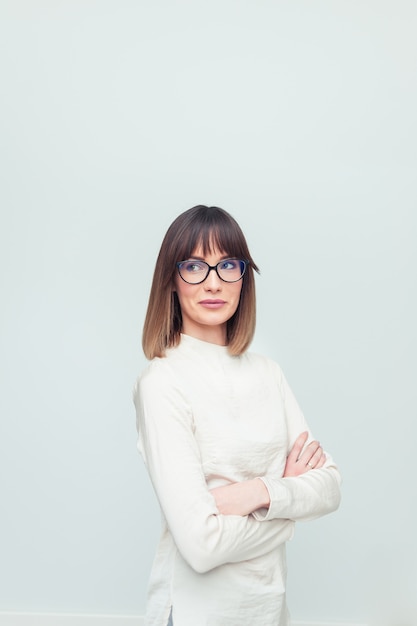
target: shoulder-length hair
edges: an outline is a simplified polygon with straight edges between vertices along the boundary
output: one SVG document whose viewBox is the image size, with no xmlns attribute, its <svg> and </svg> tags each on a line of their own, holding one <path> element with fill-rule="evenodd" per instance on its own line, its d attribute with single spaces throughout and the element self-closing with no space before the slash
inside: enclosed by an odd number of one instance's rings
<svg viewBox="0 0 417 626">
<path fill-rule="evenodd" d="M 175 280 L 177 273 L 177 262 L 190 258 L 196 248 L 201 246 L 205 255 L 211 253 L 216 248 L 228 255 L 247 261 L 238 308 L 232 317 L 227 322 L 227 344 L 229 352 L 233 355 L 240 355 L 247 349 L 254 335 L 256 319 L 256 304 L 254 270 L 260 272 L 250 254 L 245 237 L 239 225 L 231 215 L 221 208 L 198 205 L 179 215 L 170 226 L 163 240 L 156 263 L 144 325 L 142 339 L 142 345 L 146 358 L 163 357 L 167 348 L 173 347 L 179 344 L 182 327 L 181 309 L 175 287 Z"/>
</svg>

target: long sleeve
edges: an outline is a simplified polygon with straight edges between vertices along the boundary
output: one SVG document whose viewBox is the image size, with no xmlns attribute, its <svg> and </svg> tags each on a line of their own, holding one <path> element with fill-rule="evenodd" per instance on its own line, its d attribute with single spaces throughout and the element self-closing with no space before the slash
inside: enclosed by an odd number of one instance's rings
<svg viewBox="0 0 417 626">
<path fill-rule="evenodd" d="M 327 458 L 325 464 L 322 468 L 310 471 L 300 476 L 283 478 L 278 476 L 268 475 L 261 477 L 268 490 L 270 498 L 270 504 L 269 509 L 264 509 L 254 512 L 255 519 L 266 521 L 279 518 L 285 518 L 297 521 L 308 521 L 332 512 L 337 509 L 340 503 L 340 488 L 341 478 L 337 467 L 331 457 L 326 453 Z M 309 431 L 308 443 L 313 439 L 312 435 L 300 408 L 281 370 L 278 367 L 278 382 L 282 396 L 288 432 L 288 449 L 291 449 L 300 432 Z"/>
<path fill-rule="evenodd" d="M 252 517 L 226 516 L 219 514 L 214 499 L 208 489 L 203 471 L 199 447 L 195 438 L 192 411 L 181 389 L 173 381 L 160 361 L 157 372 L 153 371 L 151 366 L 138 382 L 134 391 L 139 437 L 139 449 L 143 457 L 166 520 L 177 547 L 183 557 L 196 572 L 203 573 L 225 563 L 239 562 L 261 556 L 290 539 L 293 534 L 293 522 L 285 519 L 273 519 L 267 524 Z"/>
</svg>

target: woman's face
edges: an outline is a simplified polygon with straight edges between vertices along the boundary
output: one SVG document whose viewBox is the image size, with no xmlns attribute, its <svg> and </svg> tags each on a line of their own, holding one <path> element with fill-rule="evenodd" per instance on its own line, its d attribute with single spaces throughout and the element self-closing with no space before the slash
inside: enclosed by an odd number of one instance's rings
<svg viewBox="0 0 417 626">
<path fill-rule="evenodd" d="M 242 286 L 242 279 L 232 283 L 225 282 L 219 278 L 215 270 L 211 270 L 205 280 L 198 284 L 190 284 L 186 282 L 177 274 L 175 282 L 175 286 L 181 309 L 182 317 L 182 329 L 183 333 L 201 340 L 220 345 L 226 345 L 226 324 L 236 311 L 239 303 Z M 230 256 L 217 249 L 213 249 L 211 253 L 204 257 L 202 247 L 197 247 L 189 259 L 203 260 L 211 266 L 215 266 L 220 261 Z"/>
</svg>

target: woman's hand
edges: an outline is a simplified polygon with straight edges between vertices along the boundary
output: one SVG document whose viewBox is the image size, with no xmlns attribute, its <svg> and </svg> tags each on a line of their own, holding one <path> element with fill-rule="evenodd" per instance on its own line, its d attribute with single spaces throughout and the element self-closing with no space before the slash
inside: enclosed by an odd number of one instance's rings
<svg viewBox="0 0 417 626">
<path fill-rule="evenodd" d="M 270 500 L 268 491 L 262 480 L 255 478 L 256 479 L 233 483 L 232 484 L 211 489 L 210 491 L 214 498 L 219 512 L 224 515 L 234 515 L 245 516 L 260 508 L 269 507 Z"/>
<path fill-rule="evenodd" d="M 317 469 L 323 466 L 326 460 L 326 456 L 319 442 L 315 441 L 310 442 L 303 451 L 303 449 L 308 438 L 308 432 L 302 432 L 296 440 L 287 458 L 286 464 L 283 477 L 294 477 L 299 476 L 313 469 Z"/>
</svg>

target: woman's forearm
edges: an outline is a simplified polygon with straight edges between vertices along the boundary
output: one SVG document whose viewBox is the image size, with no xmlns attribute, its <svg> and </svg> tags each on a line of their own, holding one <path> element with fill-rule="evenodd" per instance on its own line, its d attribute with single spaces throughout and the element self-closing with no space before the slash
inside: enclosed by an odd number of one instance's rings
<svg viewBox="0 0 417 626">
<path fill-rule="evenodd" d="M 248 515 L 261 508 L 268 508 L 270 503 L 269 493 L 263 481 L 258 478 L 245 481 L 233 483 L 229 485 L 218 487 L 210 490 L 215 500 L 220 513 L 224 515 L 238 515 L 243 516 Z"/>
</svg>

